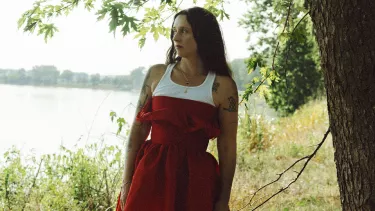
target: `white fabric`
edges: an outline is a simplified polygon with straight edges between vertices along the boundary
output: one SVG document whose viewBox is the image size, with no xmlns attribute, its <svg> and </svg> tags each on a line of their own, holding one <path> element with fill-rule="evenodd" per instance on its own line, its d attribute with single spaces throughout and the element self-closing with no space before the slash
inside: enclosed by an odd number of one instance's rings
<svg viewBox="0 0 375 211">
<path fill-rule="evenodd" d="M 212 89 L 216 74 L 213 72 L 209 72 L 205 80 L 201 85 L 197 86 L 187 87 L 187 93 L 185 93 L 186 87 L 178 84 L 172 81 L 171 77 L 171 73 L 176 63 L 168 65 L 166 70 L 160 81 L 156 87 L 152 95 L 155 96 L 166 96 L 185 99 L 193 100 L 209 104 L 215 106 L 212 95 Z"/>
</svg>

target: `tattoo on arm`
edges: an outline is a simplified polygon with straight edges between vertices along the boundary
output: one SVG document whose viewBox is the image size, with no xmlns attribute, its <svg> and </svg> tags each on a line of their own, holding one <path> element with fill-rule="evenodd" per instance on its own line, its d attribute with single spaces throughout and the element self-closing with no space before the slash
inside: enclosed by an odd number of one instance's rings
<svg viewBox="0 0 375 211">
<path fill-rule="evenodd" d="M 146 95 L 143 102 L 142 103 L 139 99 L 138 104 L 139 105 L 138 108 L 140 109 L 144 108 L 143 107 L 146 103 L 148 99 L 148 94 L 146 94 Z"/>
<path fill-rule="evenodd" d="M 228 98 L 229 102 L 229 107 L 227 108 L 222 108 L 225 110 L 229 112 L 236 112 L 238 111 L 237 106 L 237 104 L 235 98 L 232 96 Z"/>
<path fill-rule="evenodd" d="M 151 86 L 148 84 L 150 84 L 149 80 L 150 78 L 151 70 L 149 70 L 146 75 L 144 81 L 141 91 L 141 95 L 139 100 L 138 101 L 138 108 L 139 110 L 143 108 L 143 107 L 146 103 L 148 99 L 149 93 L 150 90 L 151 92 Z M 144 99 L 143 102 L 140 100 Z"/>
<path fill-rule="evenodd" d="M 141 93 L 142 95 L 146 95 L 147 93 L 147 88 L 151 88 L 150 89 L 152 88 L 147 84 L 144 84 L 142 88 Z"/>
<path fill-rule="evenodd" d="M 152 88 L 148 85 L 149 81 L 148 81 L 150 77 L 150 69 L 147 73 L 147 74 L 144 80 L 144 83 L 142 87 L 141 94 L 146 95 L 147 93 L 147 88 L 151 88 L 150 89 Z"/>
<path fill-rule="evenodd" d="M 218 87 L 221 85 L 219 83 L 215 81 L 213 84 L 212 91 L 217 93 L 218 89 Z"/>
</svg>

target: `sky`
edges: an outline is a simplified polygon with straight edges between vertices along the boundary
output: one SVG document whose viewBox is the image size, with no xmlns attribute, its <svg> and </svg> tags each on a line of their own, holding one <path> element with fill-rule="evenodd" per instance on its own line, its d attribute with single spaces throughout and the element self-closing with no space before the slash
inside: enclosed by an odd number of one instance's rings
<svg viewBox="0 0 375 211">
<path fill-rule="evenodd" d="M 24 33 L 21 29 L 17 30 L 17 21 L 21 14 L 32 7 L 33 0 L 0 0 L 0 69 L 10 68 L 13 69 L 23 68 L 27 70 L 31 69 L 34 65 L 54 65 L 61 71 L 68 69 L 75 72 L 99 73 L 103 75 L 123 75 L 140 66 L 148 67 L 154 64 L 160 63 L 164 63 L 167 50 L 170 46 L 170 42 L 167 38 L 161 37 L 156 43 L 152 38 L 147 40 L 143 49 L 138 48 L 138 41 L 131 36 L 124 37 L 118 32 L 115 37 L 109 30 L 107 20 L 96 22 L 95 11 L 89 12 L 81 8 L 77 8 L 68 16 L 63 16 L 53 21 L 57 26 L 59 30 L 52 39 L 45 43 L 43 35 Z M 238 20 L 246 11 L 247 5 L 242 1 L 234 0 L 229 4 L 225 5 L 227 13 L 231 16 L 230 20 L 226 20 L 220 23 L 222 29 L 227 51 L 228 61 L 238 58 L 244 58 L 249 56 L 248 48 L 249 44 L 245 41 L 247 34 L 244 28 L 238 26 Z M 183 8 L 190 7 L 189 1 L 184 1 Z M 172 25 L 172 17 L 167 20 L 167 24 Z M 197 2 L 205 2 L 201 0 Z"/>
</svg>

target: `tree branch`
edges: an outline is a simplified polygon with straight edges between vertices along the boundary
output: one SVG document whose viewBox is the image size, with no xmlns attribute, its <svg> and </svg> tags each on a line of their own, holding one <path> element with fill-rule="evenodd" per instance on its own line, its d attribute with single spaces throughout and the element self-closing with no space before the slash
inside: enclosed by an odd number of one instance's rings
<svg viewBox="0 0 375 211">
<path fill-rule="evenodd" d="M 285 170 L 282 173 L 278 174 L 278 178 L 271 182 L 263 186 L 253 193 L 253 195 L 248 203 L 242 208 L 237 211 L 239 211 L 246 207 L 246 206 L 250 205 L 253 199 L 258 192 L 270 185 L 275 183 L 280 180 L 281 177 L 298 163 L 303 160 L 306 160 L 302 168 L 298 173 L 295 179 L 291 182 L 285 187 L 282 188 L 277 192 L 272 195 L 260 204 L 253 209 L 251 210 L 255 210 L 263 205 L 271 199 L 280 193 L 284 191 L 289 188 L 292 184 L 296 182 L 310 161 L 316 154 L 325 141 L 327 137 L 330 132 L 330 128 L 328 128 L 328 129 L 324 136 L 322 140 L 317 146 L 313 153 L 307 156 L 301 158 L 296 161 L 289 167 Z"/>
<path fill-rule="evenodd" d="M 285 21 L 283 29 L 281 33 L 282 34 L 283 34 L 285 30 L 288 23 L 288 22 L 290 15 L 291 9 L 293 4 L 293 0 L 291 0 L 289 5 L 288 8 L 287 16 Z M 275 70 L 275 65 L 274 67 L 276 55 L 279 47 L 280 41 L 278 41 L 274 52 L 272 63 L 272 70 Z M 269 78 L 270 74 L 271 71 L 270 71 L 257 87 L 255 89 L 252 93 L 255 93 L 265 81 Z M 241 104 L 243 102 L 244 98 L 242 98 L 241 102 L 238 104 Z"/>
<path fill-rule="evenodd" d="M 289 57 L 291 46 L 294 40 L 292 40 L 294 39 L 290 40 L 290 42 L 286 55 L 285 64 L 287 67 L 288 60 L 289 62 Z M 292 32 L 293 35 L 295 31 L 299 25 L 309 13 L 311 11 L 308 11 L 299 21 L 294 28 Z M 289 94 L 288 79 L 286 76 L 287 73 L 285 72 L 288 70 L 284 69 L 284 73 L 286 86 L 286 90 L 287 94 Z"/>
<path fill-rule="evenodd" d="M 290 14 L 293 3 L 293 1 L 290 1 L 290 3 L 288 7 L 287 17 L 286 18 L 283 29 L 281 34 L 283 34 L 285 30 L 287 25 L 288 25 Z M 280 40 L 279 42 L 278 40 L 277 45 L 274 52 L 272 64 L 272 70 L 275 70 L 274 63 L 275 65 L 275 60 L 278 48 L 279 48 Z"/>
<path fill-rule="evenodd" d="M 294 28 L 292 32 L 293 34 L 294 32 L 298 26 L 310 12 L 312 10 L 309 10 L 299 21 Z"/>
</svg>

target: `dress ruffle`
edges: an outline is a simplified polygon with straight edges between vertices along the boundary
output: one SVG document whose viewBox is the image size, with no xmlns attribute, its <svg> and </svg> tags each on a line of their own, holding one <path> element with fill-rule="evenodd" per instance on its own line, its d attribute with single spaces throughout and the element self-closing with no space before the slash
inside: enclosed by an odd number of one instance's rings
<svg viewBox="0 0 375 211">
<path fill-rule="evenodd" d="M 208 138 L 211 139 L 218 137 L 220 134 L 220 130 L 217 115 L 212 114 L 208 114 L 211 118 L 203 118 L 208 116 L 203 112 L 196 114 L 186 111 L 180 104 L 180 107 L 166 108 L 153 108 L 152 104 L 153 104 L 151 99 L 147 101 L 147 102 L 136 116 L 136 120 L 143 122 L 148 121 L 155 122 L 162 121 L 166 121 L 174 125 L 180 129 L 185 133 L 194 132 L 200 130 L 204 130 Z M 176 98 L 164 97 L 153 97 L 161 100 L 184 101 L 191 101 L 186 106 L 198 107 L 196 108 L 200 110 L 202 106 L 205 107 L 210 108 L 209 110 L 215 109 L 214 107 L 208 104 L 196 101 Z"/>
</svg>

